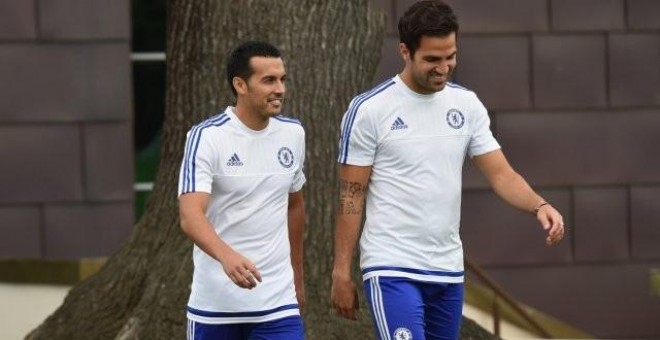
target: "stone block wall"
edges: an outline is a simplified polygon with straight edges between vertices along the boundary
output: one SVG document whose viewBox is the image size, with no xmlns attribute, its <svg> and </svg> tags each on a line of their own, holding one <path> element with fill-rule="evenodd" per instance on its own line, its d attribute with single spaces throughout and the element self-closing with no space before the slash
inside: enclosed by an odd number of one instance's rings
<svg viewBox="0 0 660 340">
<path fill-rule="evenodd" d="M 128 0 L 0 0 L 0 119 L 0 235 L 0 258 L 73 258 L 107 256 L 116 251 L 128 235 L 133 224 L 133 150 L 130 45 L 130 17 Z"/>
</svg>

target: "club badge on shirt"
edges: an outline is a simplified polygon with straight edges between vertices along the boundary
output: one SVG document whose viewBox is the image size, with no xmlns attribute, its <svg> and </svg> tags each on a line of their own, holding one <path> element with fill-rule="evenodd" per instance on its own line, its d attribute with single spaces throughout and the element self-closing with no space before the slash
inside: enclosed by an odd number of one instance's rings
<svg viewBox="0 0 660 340">
<path fill-rule="evenodd" d="M 459 129 L 464 125 L 465 119 L 463 115 L 459 110 L 455 109 L 450 109 L 447 113 L 446 120 L 449 125 L 450 126 L 455 129 Z"/>
<path fill-rule="evenodd" d="M 277 157 L 281 165 L 286 168 L 290 168 L 293 165 L 294 161 L 294 156 L 292 152 L 289 148 L 285 147 L 283 147 L 279 149 Z"/>
</svg>

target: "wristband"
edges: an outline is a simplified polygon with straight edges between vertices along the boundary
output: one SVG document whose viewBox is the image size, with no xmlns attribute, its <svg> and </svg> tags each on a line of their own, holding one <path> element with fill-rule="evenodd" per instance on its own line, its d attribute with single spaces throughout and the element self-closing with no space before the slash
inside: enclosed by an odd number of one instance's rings
<svg viewBox="0 0 660 340">
<path fill-rule="evenodd" d="M 535 207 L 533 212 L 535 216 L 536 215 L 537 215 L 541 207 L 545 206 L 546 205 L 551 205 L 547 202 L 543 202 L 541 203 L 537 206 Z"/>
</svg>

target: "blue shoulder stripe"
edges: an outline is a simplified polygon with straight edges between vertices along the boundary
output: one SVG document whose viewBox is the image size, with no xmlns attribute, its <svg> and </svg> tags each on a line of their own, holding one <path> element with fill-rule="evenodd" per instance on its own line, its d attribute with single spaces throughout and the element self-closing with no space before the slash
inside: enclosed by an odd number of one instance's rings
<svg viewBox="0 0 660 340">
<path fill-rule="evenodd" d="M 371 90 L 356 97 L 353 102 L 349 107 L 347 112 L 347 116 L 342 129 L 341 138 L 342 136 L 339 160 L 341 163 L 345 163 L 348 155 L 348 146 L 350 138 L 351 130 L 359 108 L 363 103 L 396 83 L 391 79 L 380 84 Z"/>
<path fill-rule="evenodd" d="M 294 123 L 302 126 L 302 123 L 297 119 L 292 117 L 288 117 L 281 115 L 276 115 L 278 116 L 274 116 L 273 118 L 278 120 L 279 121 L 290 123 Z"/>
<path fill-rule="evenodd" d="M 448 81 L 446 85 L 450 87 L 467 91 L 472 91 L 462 86 L 455 83 L 449 82 Z"/>
<path fill-rule="evenodd" d="M 211 118 L 210 118 L 195 126 L 191 129 L 186 143 L 184 157 L 184 166 L 183 173 L 184 179 L 182 182 L 182 193 L 195 191 L 195 159 L 198 148 L 201 135 L 204 129 L 211 126 L 221 126 L 231 119 L 224 113 L 223 113 Z"/>
<path fill-rule="evenodd" d="M 192 147 L 198 129 L 209 123 L 221 119 L 227 116 L 224 112 L 219 114 L 211 117 L 195 125 L 190 129 L 186 143 L 184 151 L 184 174 L 183 172 L 184 179 L 181 184 L 182 184 L 182 188 L 184 192 L 187 187 L 189 172 L 188 163 Z"/>
<path fill-rule="evenodd" d="M 352 100 L 346 113 L 348 116 L 351 111 L 351 110 L 356 104 L 359 100 L 368 95 L 375 90 L 378 89 L 383 86 L 390 83 L 393 80 L 389 80 L 384 82 L 377 85 L 377 86 L 366 92 L 362 93 L 358 95 Z M 345 124 L 342 128 L 341 135 L 342 137 L 346 135 L 347 130 L 346 129 L 348 125 L 346 121 L 343 123 Z M 341 149 L 340 152 L 341 154 Z"/>
</svg>

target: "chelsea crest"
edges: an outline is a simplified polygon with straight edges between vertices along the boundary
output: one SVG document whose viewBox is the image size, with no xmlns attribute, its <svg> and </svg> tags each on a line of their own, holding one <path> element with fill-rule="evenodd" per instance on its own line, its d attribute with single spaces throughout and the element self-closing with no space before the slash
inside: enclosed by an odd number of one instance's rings
<svg viewBox="0 0 660 340">
<path fill-rule="evenodd" d="M 398 328 L 397 328 L 393 334 L 394 336 L 393 340 L 412 340 L 413 336 L 410 330 L 406 328 L 402 327 Z"/>
<path fill-rule="evenodd" d="M 292 152 L 289 148 L 285 147 L 283 147 L 279 149 L 277 157 L 278 157 L 279 162 L 282 166 L 286 168 L 290 168 L 293 165 L 294 161 L 294 157 Z"/>
<path fill-rule="evenodd" d="M 463 115 L 459 110 L 455 109 L 450 109 L 447 113 L 446 120 L 449 125 L 453 128 L 455 129 L 459 129 L 464 125 L 465 119 Z"/>
</svg>

